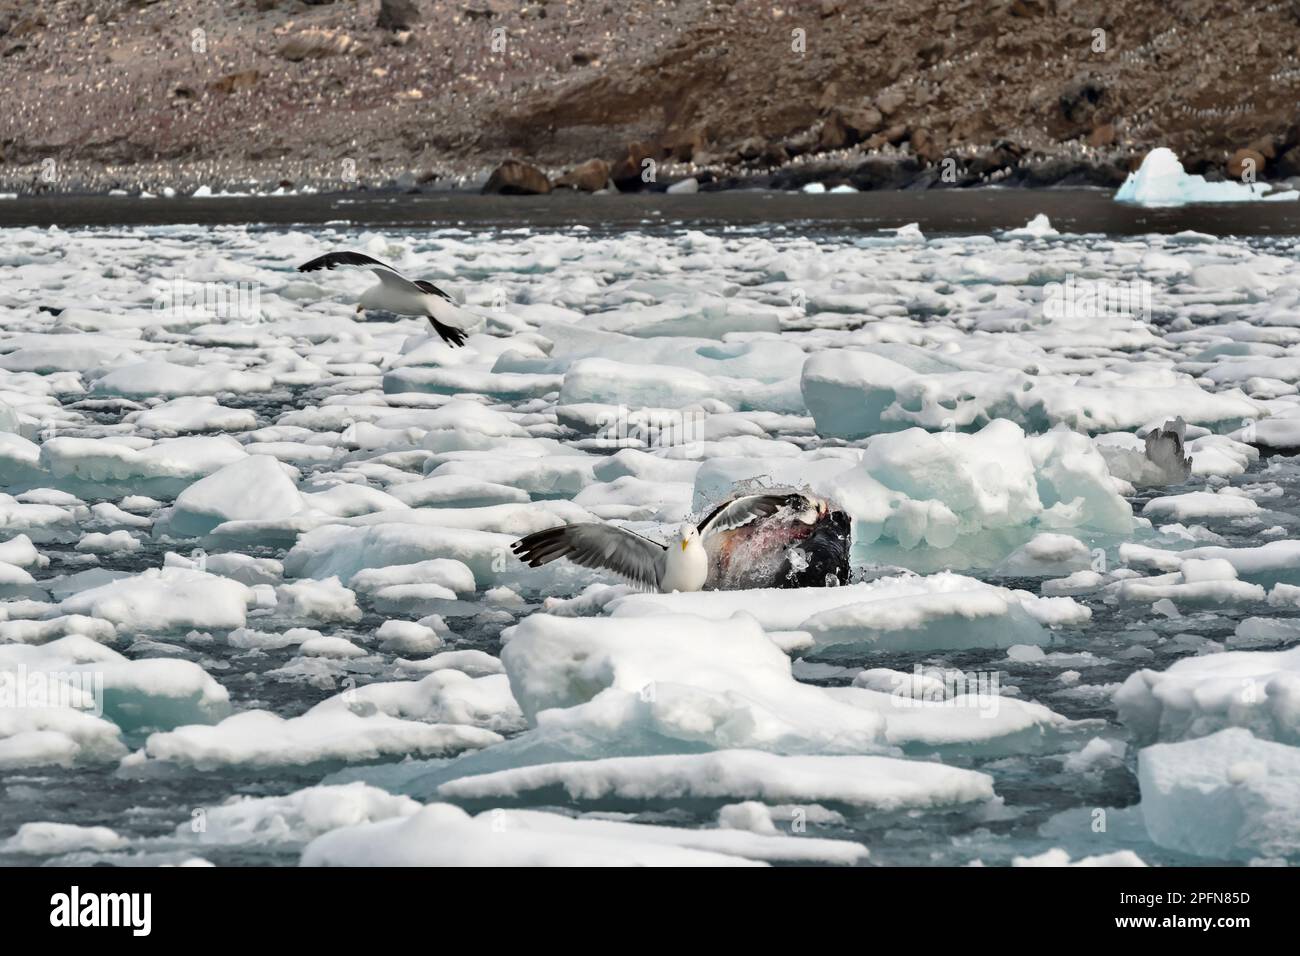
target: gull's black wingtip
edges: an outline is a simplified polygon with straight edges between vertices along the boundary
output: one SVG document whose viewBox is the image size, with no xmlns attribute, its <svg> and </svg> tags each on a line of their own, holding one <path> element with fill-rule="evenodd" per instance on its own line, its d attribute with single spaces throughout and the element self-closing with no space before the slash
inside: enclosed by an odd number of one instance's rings
<svg viewBox="0 0 1300 956">
<path fill-rule="evenodd" d="M 567 531 L 567 524 L 528 534 L 511 545 L 512 551 L 527 565 L 534 568 L 544 565 L 562 556 L 564 552 L 555 552 L 552 546 L 558 541 L 562 540 Z"/>
<path fill-rule="evenodd" d="M 364 267 L 376 266 L 393 271 L 391 267 L 368 255 L 350 251 L 337 251 L 324 254 L 297 267 L 299 272 L 310 272 L 322 269 L 331 270 L 340 265 L 346 265 Z"/>
<path fill-rule="evenodd" d="M 463 347 L 468 339 L 466 333 L 462 330 L 440 322 L 429 315 L 429 320 L 436 333 L 451 347 Z"/>
<path fill-rule="evenodd" d="M 302 272 L 311 272 L 323 269 L 329 269 L 333 267 L 329 255 L 323 255 L 302 264 L 297 267 L 297 271 Z"/>
</svg>

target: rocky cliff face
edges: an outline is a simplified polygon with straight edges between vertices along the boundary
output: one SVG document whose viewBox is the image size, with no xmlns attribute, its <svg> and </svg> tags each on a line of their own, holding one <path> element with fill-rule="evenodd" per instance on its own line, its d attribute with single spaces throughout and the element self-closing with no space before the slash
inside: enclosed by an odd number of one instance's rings
<svg viewBox="0 0 1300 956">
<path fill-rule="evenodd" d="M 779 187 L 837 177 L 868 187 L 971 184 L 984 181 L 1112 183 L 1155 144 L 1172 146 L 1192 172 L 1236 176 L 1248 160 L 1260 177 L 1300 175 L 1300 1 L 1227 5 L 1206 0 L 909 0 L 761 2 L 757 0 L 632 0 L 622 3 L 574 0 L 340 0 L 306 3 L 295 0 L 60 0 L 0 4 L 0 83 L 9 92 L 0 119 L 0 179 L 16 188 L 50 189 L 289 183 L 325 188 L 479 182 L 504 157 L 523 159 L 557 175 L 596 158 L 620 188 L 643 188 L 706 168 L 704 178 L 759 177 Z"/>
</svg>

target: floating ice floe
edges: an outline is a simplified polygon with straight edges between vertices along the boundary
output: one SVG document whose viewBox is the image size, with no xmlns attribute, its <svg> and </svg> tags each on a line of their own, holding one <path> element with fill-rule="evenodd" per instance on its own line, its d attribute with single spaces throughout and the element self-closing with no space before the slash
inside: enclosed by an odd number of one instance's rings
<svg viewBox="0 0 1300 956">
<path fill-rule="evenodd" d="M 1041 532 L 1006 557 L 993 571 L 1001 577 L 1033 577 L 1063 575 L 1089 570 L 1098 558 L 1087 546 L 1071 535 L 1048 532 Z"/>
<path fill-rule="evenodd" d="M 222 407 L 212 396 L 185 396 L 161 404 L 147 410 L 128 414 L 124 419 L 141 429 L 164 436 L 208 432 L 238 432 L 256 427 L 256 416 L 251 410 Z"/>
<path fill-rule="evenodd" d="M 1041 531 L 1127 536 L 1135 527 L 1129 504 L 1120 495 L 1103 459 L 1084 435 L 1060 430 L 1029 438 L 1012 422 L 995 421 L 973 435 L 952 432 L 932 433 L 917 429 L 875 437 L 868 445 L 858 465 L 845 470 L 829 482 L 831 495 L 854 519 L 855 558 L 902 564 L 921 571 L 937 566 L 962 568 L 994 565 Z"/>
<path fill-rule="evenodd" d="M 676 336 L 723 339 L 728 333 L 780 333 L 779 311 L 774 308 L 755 307 L 743 301 L 721 297 L 667 297 L 659 304 L 619 310 L 587 317 L 586 325 L 600 330 L 642 337 Z M 566 375 L 566 384 L 571 394 L 580 387 L 577 383 L 570 385 Z"/>
<path fill-rule="evenodd" d="M 191 725 L 149 735 L 142 749 L 123 759 L 122 769 L 130 774 L 147 774 L 162 769 L 188 768 L 201 771 L 358 763 L 412 756 L 441 756 L 498 743 L 503 739 L 495 732 L 464 725 L 429 723 L 395 718 L 375 710 L 364 714 L 325 702 L 301 715 L 287 719 L 266 710 L 245 710 L 211 726 Z"/>
<path fill-rule="evenodd" d="M 319 704 L 321 711 L 360 708 L 367 711 L 373 709 L 393 717 L 431 723 L 454 724 L 485 728 L 502 734 L 517 732 L 526 726 L 522 713 L 512 694 L 509 680 L 503 673 L 472 677 L 456 669 L 448 667 L 434 670 L 420 680 L 372 683 Z"/>
<path fill-rule="evenodd" d="M 1054 848 L 1032 857 L 1016 857 L 1011 865 L 1018 867 L 1144 867 L 1148 865 L 1132 850 L 1122 850 L 1111 853 L 1085 857 L 1072 861 L 1069 852 L 1060 848 Z"/>
<path fill-rule="evenodd" d="M 612 758 L 572 762 L 555 762 L 460 778 L 440 785 L 438 793 L 442 798 L 477 805 L 492 805 L 560 794 L 567 800 L 590 806 L 623 807 L 666 803 L 718 805 L 739 799 L 779 804 L 799 800 L 886 812 L 946 809 L 993 799 L 992 780 L 985 774 L 935 763 L 876 756 L 782 756 L 747 750 L 725 750 L 714 753 Z"/>
<path fill-rule="evenodd" d="M 1204 492 L 1188 492 L 1174 496 L 1162 496 L 1149 500 L 1143 507 L 1143 515 L 1154 519 L 1186 522 L 1192 519 L 1221 518 L 1236 518 L 1254 516 L 1262 509 L 1255 500 L 1240 494 Z"/>
<path fill-rule="evenodd" d="M 196 480 L 246 457 L 246 453 L 237 441 L 227 436 L 196 437 L 161 440 L 155 443 L 60 437 L 55 437 L 40 445 L 39 467 L 63 489 L 79 494 L 116 496 L 125 493 L 174 496 Z"/>
<path fill-rule="evenodd" d="M 215 722 L 231 712 L 229 692 L 197 664 L 190 661 L 154 659 L 131 660 L 83 635 L 68 635 L 40 645 L 0 644 L 0 676 L 9 697 L 9 706 L 64 706 L 112 720 L 121 731 L 129 733 L 145 729 L 167 729 L 186 724 Z M 23 679 L 38 681 L 24 697 Z"/>
<path fill-rule="evenodd" d="M 64 614 L 91 616 L 132 631 L 158 633 L 196 628 L 215 629 L 232 629 L 244 626 L 248 608 L 255 600 L 254 591 L 247 586 L 227 577 L 177 567 L 147 570 L 142 573 L 78 592 L 60 602 L 59 609 Z"/>
<path fill-rule="evenodd" d="M 1141 744 L 1158 741 L 1175 742 L 1208 735 L 1229 727 L 1248 728 L 1257 738 L 1300 746 L 1300 647 L 1279 651 L 1234 651 L 1179 660 L 1163 671 L 1140 670 L 1130 675 L 1113 696 L 1118 716 Z"/>
<path fill-rule="evenodd" d="M 445 669 L 459 670 L 472 678 L 504 673 L 504 667 L 499 659 L 482 651 L 469 649 L 439 652 L 429 657 L 416 660 L 398 659 L 398 673 L 408 672 L 412 674 L 427 673 Z"/>
<path fill-rule="evenodd" d="M 1187 376 L 1163 373 L 1144 384 L 1132 376 L 1118 380 L 1104 374 L 1067 380 L 1044 379 L 980 360 L 937 354 L 907 344 L 865 345 L 857 349 L 825 350 L 809 356 L 801 374 L 802 397 L 822 434 L 852 440 L 915 425 L 937 430 L 978 429 L 998 418 L 1007 418 L 1034 432 L 1061 425 L 1089 433 L 1141 428 L 1155 418 L 1183 417 L 1188 423 L 1222 425 L 1260 417 L 1263 407 L 1237 390 L 1208 392 Z"/>
<path fill-rule="evenodd" d="M 1237 569 L 1230 561 L 1219 558 L 1194 559 L 1188 558 L 1180 563 L 1179 570 L 1168 574 L 1145 577 L 1128 577 L 1109 585 L 1107 589 L 1121 602 L 1157 603 L 1161 601 L 1170 602 L 1170 607 L 1231 604 L 1264 601 L 1267 593 L 1261 585 L 1238 579 Z"/>
<path fill-rule="evenodd" d="M 1300 586 L 1300 540 L 1286 539 L 1272 541 L 1256 546 L 1233 547 L 1212 545 L 1191 547 L 1180 551 L 1164 549 L 1136 543 L 1126 543 L 1120 546 L 1119 552 L 1121 560 L 1130 567 L 1180 573 L 1185 563 L 1215 561 L 1227 562 L 1242 581 L 1269 588 L 1280 583 Z M 1261 591 L 1257 599 L 1264 598 Z"/>
<path fill-rule="evenodd" d="M 267 391 L 273 387 L 275 381 L 267 375 L 218 366 L 181 366 L 165 362 L 149 362 L 118 367 L 97 379 L 91 388 L 92 394 L 118 396 L 128 398 L 201 396 L 228 392 L 241 393 Z"/>
<path fill-rule="evenodd" d="M 1034 216 L 1026 226 L 1009 230 L 1004 234 L 1008 237 L 1044 238 L 1059 235 L 1058 231 L 1052 226 L 1048 217 L 1041 213 Z"/>
<path fill-rule="evenodd" d="M 1114 196 L 1115 201 L 1147 206 L 1178 206 L 1191 203 L 1238 202 L 1265 200 L 1292 200 L 1300 198 L 1300 192 L 1290 191 L 1275 192 L 1265 183 L 1228 181 L 1208 182 L 1204 176 L 1187 174 L 1175 153 L 1168 148 L 1160 147 L 1148 152 L 1138 170 L 1129 174 Z"/>
<path fill-rule="evenodd" d="M 387 819 L 410 816 L 422 809 L 417 801 L 359 783 L 310 787 L 284 796 L 256 797 L 235 797 L 221 805 L 202 808 L 202 827 L 195 827 L 192 820 L 177 826 L 173 836 L 178 841 L 206 846 L 230 847 L 248 845 L 305 844 L 317 836 L 342 827 L 351 827 Z"/>
<path fill-rule="evenodd" d="M 493 569 L 494 558 L 507 550 L 514 539 L 513 535 L 456 527 L 428 527 L 412 524 L 392 523 L 363 527 L 355 527 L 333 524 L 314 529 L 300 536 L 284 560 L 285 573 L 292 576 L 321 578 L 331 576 L 349 580 L 365 569 L 417 564 L 426 560 L 454 559 L 468 566 L 477 580 L 494 580 L 498 574 Z"/>
<path fill-rule="evenodd" d="M 1084 625 L 1091 616 L 1087 608 L 1068 598 L 1040 598 L 1028 592 L 997 587 L 966 576 L 945 572 L 927 576 L 895 576 L 836 588 L 752 589 L 741 592 L 712 592 L 633 595 L 615 598 L 606 606 L 616 619 L 674 614 L 687 614 L 724 622 L 738 614 L 754 617 L 769 632 L 808 632 L 819 651 L 839 648 L 843 654 L 867 650 L 919 652 L 1051 642 L 1051 627 Z"/>
<path fill-rule="evenodd" d="M 508 632 L 502 657 L 514 696 L 527 719 L 547 730 L 585 733 L 593 736 L 647 734 L 688 747 L 755 747 L 790 752 L 872 753 L 882 751 L 885 720 L 878 713 L 837 702 L 822 689 L 794 681 L 787 656 L 770 641 L 753 618 L 736 617 L 723 622 L 685 615 L 630 619 L 613 626 L 609 620 L 532 615 Z"/>
<path fill-rule="evenodd" d="M 1152 840 L 1161 847 L 1215 860 L 1285 859 L 1300 855 L 1300 748 L 1257 738 L 1245 728 L 1232 728 L 1184 742 L 1155 744 L 1140 751 L 1138 765 L 1142 815 Z"/>
<path fill-rule="evenodd" d="M 173 552 L 167 552 L 164 556 L 163 566 L 194 570 L 217 575 L 237 581 L 251 588 L 260 585 L 274 586 L 280 583 L 283 577 L 283 566 L 280 561 L 268 558 L 257 558 L 234 552 L 209 554 L 202 552 L 189 557 Z"/>
<path fill-rule="evenodd" d="M 1043 706 L 1001 696 L 991 680 L 967 689 L 955 699 L 930 703 L 865 688 L 820 688 L 794 680 L 789 658 L 752 618 L 742 613 L 723 619 L 663 613 L 606 620 L 532 615 L 510 631 L 502 658 L 515 699 L 534 729 L 479 759 L 467 758 L 449 766 L 443 776 L 458 776 L 533 761 L 538 751 L 574 757 L 745 747 L 784 753 L 879 754 L 891 746 L 918 753 L 965 746 L 988 754 L 1036 750 L 1069 729 L 1069 722 Z M 789 591 L 654 595 L 666 599 L 767 597 L 757 604 L 774 610 L 788 599 Z"/>
<path fill-rule="evenodd" d="M 314 840 L 303 852 L 302 866 L 727 866 L 762 865 L 765 861 L 851 863 L 866 857 L 866 850 L 861 845 L 813 838 L 761 835 L 730 830 L 700 830 L 569 817 L 533 811 L 488 811 L 473 817 L 455 806 L 433 803 L 411 816 L 335 830 Z"/>
<path fill-rule="evenodd" d="M 102 826 L 85 826 L 70 824 L 46 822 L 30 822 L 20 825 L 14 836 L 0 843 L 0 852 L 20 854 L 39 857 L 60 855 L 78 850 L 91 850 L 102 852 L 122 849 L 129 845 L 129 841 L 109 828 Z"/>
</svg>

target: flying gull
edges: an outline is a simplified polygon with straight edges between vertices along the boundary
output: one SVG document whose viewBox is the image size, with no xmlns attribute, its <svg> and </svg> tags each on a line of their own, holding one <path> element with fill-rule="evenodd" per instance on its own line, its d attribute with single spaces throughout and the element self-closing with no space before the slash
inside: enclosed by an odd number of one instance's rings
<svg viewBox="0 0 1300 956">
<path fill-rule="evenodd" d="M 331 270 L 339 266 L 352 266 L 371 269 L 379 278 L 380 282 L 363 293 L 358 304 L 358 311 L 365 309 L 383 310 L 399 315 L 422 316 L 428 318 L 437 334 L 452 347 L 464 346 L 467 334 L 458 324 L 463 314 L 448 294 L 427 280 L 411 280 L 395 269 L 365 254 L 344 251 L 325 254 L 299 266 L 297 271 L 310 272 L 322 269 Z"/>
<path fill-rule="evenodd" d="M 771 563 L 775 569 L 784 557 L 784 546 L 805 537 L 832 513 L 828 502 L 797 492 L 739 495 L 718 506 L 698 524 L 683 523 L 669 544 L 662 544 L 621 527 L 594 522 L 576 523 L 536 532 L 516 541 L 511 549 L 532 568 L 565 557 L 584 567 L 613 571 L 638 587 L 662 592 L 702 590 L 708 583 L 726 588 L 727 582 L 719 580 L 717 564 L 745 563 L 735 547 L 742 542 L 751 547 L 753 530 L 773 520 L 771 527 L 805 528 L 788 534 L 770 533 L 762 538 L 762 545 L 780 559 Z M 783 586 L 783 579 L 739 586 Z"/>
</svg>

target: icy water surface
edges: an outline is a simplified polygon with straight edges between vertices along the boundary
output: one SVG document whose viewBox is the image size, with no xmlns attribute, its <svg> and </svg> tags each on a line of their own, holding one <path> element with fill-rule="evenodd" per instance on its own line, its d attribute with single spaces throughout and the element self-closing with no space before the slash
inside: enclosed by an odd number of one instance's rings
<svg viewBox="0 0 1300 956">
<path fill-rule="evenodd" d="M 558 229 L 580 226 L 598 231 L 622 232 L 630 229 L 759 227 L 762 232 L 795 228 L 801 233 L 857 235 L 914 221 L 928 234 L 972 235 L 1019 227 L 1036 215 L 1045 214 L 1062 232 L 1133 235 L 1201 230 L 1221 235 L 1294 235 L 1300 231 L 1300 204 L 1287 202 L 1151 207 L 1114 203 L 1111 190 L 1091 188 L 1020 189 L 995 187 L 815 195 L 765 190 L 732 190 L 682 195 L 651 193 L 595 196 L 561 190 L 542 197 L 486 196 L 463 192 L 416 194 L 389 192 L 297 196 L 141 199 L 109 196 L 23 198 L 0 202 L 0 227 L 108 227 L 180 224 L 289 226 L 349 223 L 379 228 Z"/>
<path fill-rule="evenodd" d="M 1295 643 L 1300 571 L 1296 405 L 1300 241 L 1293 236 L 1059 234 L 1049 226 L 965 236 L 864 225 L 622 223 L 597 227 L 146 226 L 0 230 L 0 434 L 0 668 L 45 674 L 82 665 L 105 674 L 104 717 L 9 708 L 0 719 L 0 862 L 296 864 L 310 842 L 309 862 L 453 862 L 460 851 L 497 861 L 719 861 L 997 866 L 1059 849 L 1073 859 L 1198 865 L 1294 859 L 1299 835 L 1251 775 L 1283 779 L 1300 730 L 1286 706 L 1299 663 L 1248 658 Z M 507 552 L 514 537 L 569 521 L 606 520 L 661 538 L 742 480 L 803 484 L 854 515 L 856 583 L 846 589 L 634 598 L 610 576 L 561 564 L 531 572 Z M 354 313 L 369 273 L 297 274 L 296 263 L 336 247 L 361 250 L 452 290 L 478 325 L 463 351 L 430 339 L 423 321 Z M 1138 751 L 1193 743 L 1246 727 L 1260 753 L 1203 782 L 1207 806 L 1139 786 Z M 1228 699 L 1212 671 L 1171 692 L 1131 684 L 1124 708 L 1113 695 L 1138 670 L 1158 675 L 1183 658 L 1217 660 L 1256 697 Z M 1163 473 L 1145 458 L 1139 434 L 1178 415 L 1186 420 L 1190 475 Z M 994 680 L 994 699 L 924 703 L 898 696 L 918 665 L 930 679 Z M 1205 838 L 1225 816 L 1212 800 L 1236 786 L 1242 814 L 1275 815 L 1229 850 Z M 1092 311 L 1065 288 L 1137 289 L 1128 314 Z M 736 841 L 693 844 L 672 834 L 722 826 Z M 1171 759 L 1209 768 L 1214 758 L 1173 749 Z M 714 766 L 671 763 L 678 755 L 722 756 Z M 680 430 L 645 431 L 645 408 Z M 175 289 L 209 304 L 177 308 Z M 519 776 L 553 764 L 559 777 Z M 17 648 L 51 649 L 39 662 Z"/>
</svg>

